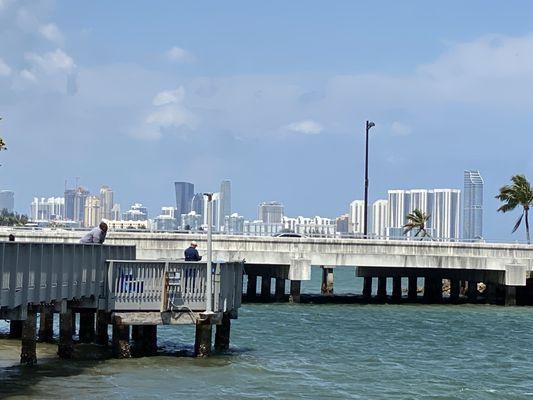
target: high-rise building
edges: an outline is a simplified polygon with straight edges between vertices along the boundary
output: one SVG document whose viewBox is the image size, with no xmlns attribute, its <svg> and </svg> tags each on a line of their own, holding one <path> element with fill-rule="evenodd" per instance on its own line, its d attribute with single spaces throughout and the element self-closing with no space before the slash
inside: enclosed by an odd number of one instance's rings
<svg viewBox="0 0 533 400">
<path fill-rule="evenodd" d="M 229 217 L 231 214 L 231 182 L 228 180 L 222 180 L 220 188 L 220 214 L 219 221 L 220 229 L 222 230 L 225 224 L 226 217 Z"/>
<path fill-rule="evenodd" d="M 64 213 L 64 198 L 57 197 L 57 198 L 52 197 L 48 198 L 39 198 L 35 197 L 31 204 L 30 218 L 35 221 L 43 221 L 62 220 Z"/>
<path fill-rule="evenodd" d="M 77 189 L 67 189 L 64 196 L 65 200 L 65 219 L 74 221 L 83 222 L 85 215 L 85 202 L 90 193 L 82 187 L 78 187 Z"/>
<path fill-rule="evenodd" d="M 187 182 L 175 182 L 176 207 L 177 211 L 177 215 L 188 214 L 191 210 L 191 202 L 193 198 L 194 194 L 194 184 Z"/>
<path fill-rule="evenodd" d="M 340 234 L 345 234 L 349 233 L 350 221 L 350 215 L 348 214 L 344 214 L 336 218 L 336 232 Z"/>
<path fill-rule="evenodd" d="M 464 185 L 463 208 L 463 238 L 467 240 L 478 240 L 483 238 L 483 196 L 484 182 L 479 172 L 474 170 L 466 170 L 464 173 Z"/>
<path fill-rule="evenodd" d="M 376 237 L 380 239 L 386 238 L 387 234 L 388 208 L 388 200 L 378 200 L 373 203 L 372 208 L 372 234 Z"/>
<path fill-rule="evenodd" d="M 138 203 L 134 203 L 130 208 L 129 210 L 123 213 L 123 217 L 122 219 L 126 221 L 145 221 L 148 219 L 148 215 L 147 208 L 142 205 L 143 204 Z"/>
<path fill-rule="evenodd" d="M 387 235 L 390 238 L 401 238 L 403 235 L 403 227 L 406 222 L 406 217 L 409 212 L 410 202 L 410 198 L 409 191 L 403 190 L 389 190 L 388 192 Z"/>
<path fill-rule="evenodd" d="M 430 217 L 430 223 L 431 233 L 434 238 L 441 239 L 447 239 L 454 240 L 459 239 L 460 235 L 460 190 L 456 189 L 433 189 L 434 197 L 432 210 L 429 211 Z"/>
<path fill-rule="evenodd" d="M 84 218 L 84 227 L 93 227 L 98 225 L 101 221 L 101 207 L 100 198 L 96 196 L 88 196 L 85 201 Z"/>
<path fill-rule="evenodd" d="M 349 211 L 350 219 L 350 233 L 363 234 L 364 232 L 364 223 L 365 219 L 364 210 L 364 200 L 355 200 L 350 203 L 350 213 Z"/>
<path fill-rule="evenodd" d="M 258 205 L 258 218 L 259 220 L 269 224 L 278 224 L 282 222 L 282 218 L 284 215 L 284 205 L 278 202 L 273 201 L 271 202 L 264 202 Z"/>
<path fill-rule="evenodd" d="M 204 211 L 205 196 L 201 193 L 195 193 L 191 201 L 191 211 L 196 211 L 194 212 L 198 215 L 203 215 Z"/>
<path fill-rule="evenodd" d="M 226 215 L 224 225 L 225 229 L 225 233 L 230 234 L 242 234 L 244 231 L 244 217 L 236 213 L 231 214 L 233 215 L 227 216 Z"/>
<path fill-rule="evenodd" d="M 121 208 L 120 204 L 115 203 L 112 208 L 111 212 L 111 216 L 110 220 L 116 221 L 121 220 Z"/>
<path fill-rule="evenodd" d="M 190 213 L 181 215 L 181 225 L 182 229 L 197 231 L 200 230 L 204 221 L 202 215 L 198 214 L 197 215 L 195 211 L 191 211 Z"/>
<path fill-rule="evenodd" d="M 112 189 L 108 186 L 102 186 L 100 190 L 100 200 L 101 218 L 108 220 L 112 220 L 112 210 L 114 203 L 114 194 Z"/>
<path fill-rule="evenodd" d="M 0 190 L 0 211 L 5 210 L 10 213 L 13 213 L 14 209 L 14 192 L 9 190 Z"/>
</svg>

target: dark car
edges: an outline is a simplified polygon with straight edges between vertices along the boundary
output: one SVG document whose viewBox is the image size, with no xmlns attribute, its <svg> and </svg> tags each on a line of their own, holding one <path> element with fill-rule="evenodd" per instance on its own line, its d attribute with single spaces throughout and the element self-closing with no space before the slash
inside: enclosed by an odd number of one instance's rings
<svg viewBox="0 0 533 400">
<path fill-rule="evenodd" d="M 282 232 L 284 233 L 279 233 L 274 235 L 274 237 L 289 237 L 300 238 L 304 236 L 302 235 L 297 233 L 289 232 Z"/>
</svg>

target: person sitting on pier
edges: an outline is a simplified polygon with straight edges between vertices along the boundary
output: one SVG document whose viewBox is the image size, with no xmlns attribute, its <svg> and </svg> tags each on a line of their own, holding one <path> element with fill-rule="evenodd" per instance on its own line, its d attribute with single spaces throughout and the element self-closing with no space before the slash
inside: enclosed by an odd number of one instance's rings
<svg viewBox="0 0 533 400">
<path fill-rule="evenodd" d="M 196 248 L 198 244 L 194 241 L 192 241 L 189 248 L 186 249 L 184 253 L 185 257 L 185 261 L 200 261 L 202 258 L 199 254 Z"/>
<path fill-rule="evenodd" d="M 105 240 L 108 228 L 107 223 L 101 222 L 99 226 L 94 228 L 84 236 L 81 238 L 80 243 L 87 244 L 103 244 Z"/>
</svg>

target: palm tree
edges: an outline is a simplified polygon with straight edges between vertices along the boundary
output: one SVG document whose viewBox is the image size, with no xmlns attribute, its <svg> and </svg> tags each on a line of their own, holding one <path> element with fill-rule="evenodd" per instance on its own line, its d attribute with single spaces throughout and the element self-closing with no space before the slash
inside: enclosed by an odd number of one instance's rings
<svg viewBox="0 0 533 400">
<path fill-rule="evenodd" d="M 497 211 L 504 213 L 514 210 L 514 209 L 519 206 L 523 208 L 522 213 L 515 225 L 512 231 L 514 233 L 520 227 L 522 220 L 525 220 L 525 224 L 527 243 L 530 244 L 530 238 L 528 214 L 529 208 L 533 206 L 533 188 L 525 176 L 526 175 L 516 175 L 511 178 L 512 184 L 503 186 L 500 190 L 500 193 L 495 197 L 504 203 Z"/>
<path fill-rule="evenodd" d="M 406 218 L 408 222 L 403 226 L 404 230 L 404 235 L 410 232 L 414 229 L 418 229 L 414 237 L 418 237 L 421 233 L 421 239 L 425 237 L 431 237 L 427 231 L 426 225 L 431 215 L 426 214 L 418 209 L 416 209 L 409 213 Z"/>
</svg>

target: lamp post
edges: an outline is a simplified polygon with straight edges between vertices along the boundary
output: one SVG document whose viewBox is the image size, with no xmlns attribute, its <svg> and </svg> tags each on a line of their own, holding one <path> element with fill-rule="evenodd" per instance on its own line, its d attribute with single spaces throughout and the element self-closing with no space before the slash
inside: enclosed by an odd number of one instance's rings
<svg viewBox="0 0 533 400">
<path fill-rule="evenodd" d="M 207 288 L 206 293 L 207 300 L 206 305 L 206 314 L 209 314 L 213 312 L 212 279 L 212 197 L 213 193 L 203 193 L 207 198 L 207 251 L 207 271 L 206 284 Z"/>
<path fill-rule="evenodd" d="M 367 238 L 368 232 L 368 188 L 369 184 L 368 171 L 368 166 L 369 144 L 369 132 L 370 128 L 374 127 L 376 123 L 366 120 L 366 141 L 365 164 L 365 183 L 364 206 L 364 230 L 363 234 L 365 238 Z"/>
</svg>

